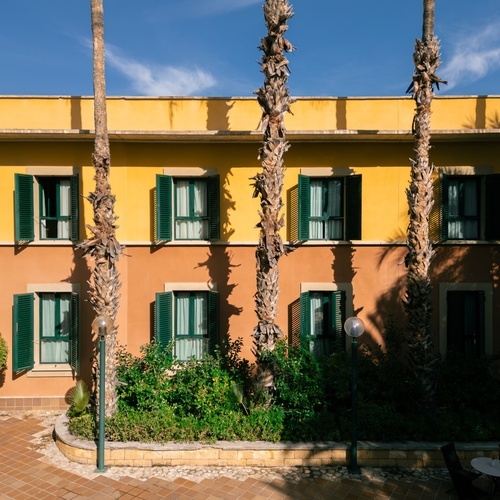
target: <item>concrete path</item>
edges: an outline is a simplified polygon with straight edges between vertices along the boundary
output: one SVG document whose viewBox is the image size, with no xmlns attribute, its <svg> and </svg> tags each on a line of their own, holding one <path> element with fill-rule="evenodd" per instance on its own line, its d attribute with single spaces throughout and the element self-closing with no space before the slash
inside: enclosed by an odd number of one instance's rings
<svg viewBox="0 0 500 500">
<path fill-rule="evenodd" d="M 127 470 L 114 467 L 102 474 L 88 468 L 84 472 L 79 465 L 59 459 L 60 453 L 50 439 L 50 431 L 39 418 L 32 416 L 25 418 L 8 417 L 0 421 L 0 499 L 102 499 L 109 498 L 132 499 L 255 499 L 407 499 L 458 499 L 456 493 L 445 493 L 453 486 L 442 470 L 437 475 L 427 474 L 417 477 L 413 474 L 391 473 L 373 469 L 363 471 L 361 476 L 352 476 L 343 468 L 336 468 L 337 472 L 309 469 L 290 474 L 277 474 L 275 470 L 259 468 L 257 474 L 248 475 L 248 470 L 239 477 L 237 468 L 231 468 L 227 476 L 219 467 L 216 474 L 209 468 L 199 468 L 189 478 L 189 471 L 178 469 L 179 477 L 174 477 L 176 471 L 168 467 L 168 475 L 151 471 L 140 479 L 127 474 Z M 39 439 L 45 435 L 45 444 Z M 480 480 L 478 486 L 487 485 Z"/>
</svg>

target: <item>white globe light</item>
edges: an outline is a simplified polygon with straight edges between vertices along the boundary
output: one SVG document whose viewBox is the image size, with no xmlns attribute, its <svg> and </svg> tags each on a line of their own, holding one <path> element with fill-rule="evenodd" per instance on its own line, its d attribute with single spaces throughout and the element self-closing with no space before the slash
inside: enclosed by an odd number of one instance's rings
<svg viewBox="0 0 500 500">
<path fill-rule="evenodd" d="M 92 325 L 92 331 L 97 334 L 101 334 L 101 329 L 104 329 L 104 336 L 111 331 L 113 327 L 113 321 L 109 316 L 105 315 L 99 315 L 93 320 Z"/>
<path fill-rule="evenodd" d="M 356 338 L 362 335 L 365 329 L 364 324 L 362 320 L 356 317 L 350 317 L 345 321 L 344 325 L 344 329 L 347 334 L 351 337 Z"/>
</svg>

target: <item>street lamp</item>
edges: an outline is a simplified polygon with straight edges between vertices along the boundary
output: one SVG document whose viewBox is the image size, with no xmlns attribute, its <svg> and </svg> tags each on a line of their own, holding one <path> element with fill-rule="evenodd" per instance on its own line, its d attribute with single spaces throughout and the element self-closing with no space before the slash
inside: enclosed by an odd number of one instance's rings
<svg viewBox="0 0 500 500">
<path fill-rule="evenodd" d="M 92 323 L 92 330 L 94 333 L 99 335 L 99 414 L 98 418 L 99 422 L 98 441 L 98 448 L 97 467 L 96 472 L 105 472 L 107 468 L 105 467 L 104 462 L 105 425 L 105 338 L 107 333 L 113 329 L 113 320 L 107 315 L 98 315 Z"/>
<path fill-rule="evenodd" d="M 356 317 L 349 317 L 344 324 L 344 330 L 352 339 L 351 349 L 352 355 L 352 394 L 351 447 L 351 458 L 348 470 L 354 474 L 358 474 L 361 472 L 357 462 L 357 427 L 358 423 L 357 406 L 357 357 L 358 349 L 357 338 L 363 334 L 365 328 L 362 320 Z"/>
</svg>

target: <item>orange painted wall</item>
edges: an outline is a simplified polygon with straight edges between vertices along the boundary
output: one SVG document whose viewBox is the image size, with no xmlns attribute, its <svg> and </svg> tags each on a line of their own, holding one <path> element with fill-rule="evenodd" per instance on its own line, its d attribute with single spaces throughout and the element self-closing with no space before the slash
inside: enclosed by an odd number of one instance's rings
<svg viewBox="0 0 500 500">
<path fill-rule="evenodd" d="M 252 197 L 251 178 L 260 168 L 257 137 L 236 142 L 205 140 L 197 142 L 169 141 L 135 142 L 117 138 L 111 142 L 112 165 L 110 182 L 117 197 L 118 237 L 127 246 L 119 265 L 122 282 L 118 341 L 136 355 L 153 333 L 153 303 L 157 292 L 164 291 L 165 283 L 216 283 L 221 299 L 221 334 L 245 338 L 244 355 L 252 360 L 252 333 L 257 321 L 254 310 L 256 229 L 258 200 Z M 324 140 L 320 132 L 314 140 L 291 139 L 291 147 L 286 156 L 283 240 L 294 240 L 296 218 L 292 210 L 299 172 L 308 168 L 345 169 L 363 175 L 362 242 L 338 245 L 306 243 L 280 261 L 279 325 L 289 337 L 293 333 L 301 283 L 350 283 L 353 290 L 353 310 L 366 324 L 366 338 L 381 344 L 383 328 L 391 314 L 400 320 L 404 317 L 401 305 L 406 269 L 404 265 L 407 206 L 405 192 L 409 178 L 409 159 L 413 154 L 411 139 L 359 141 L 355 139 Z M 94 316 L 86 299 L 89 270 L 72 245 L 31 244 L 25 249 L 13 246 L 13 175 L 30 167 L 75 167 L 80 168 L 82 195 L 92 191 L 91 140 L 26 141 L 17 139 L 0 141 L 0 204 L 3 219 L 0 228 L 0 331 L 12 349 L 12 295 L 26 292 L 27 283 L 77 282 L 81 285 L 82 376 L 90 383 L 90 359 L 93 351 L 89 325 Z M 221 177 L 221 241 L 211 245 L 203 243 L 154 245 L 153 208 L 155 175 L 170 167 L 215 169 Z M 191 125 L 204 130 L 255 130 L 260 115 L 254 101 L 189 100 L 111 99 L 110 112 L 111 127 L 132 130 L 136 127 L 175 130 L 188 126 L 186 110 L 197 114 Z M 410 99 L 314 99 L 299 101 L 289 121 L 289 130 L 320 130 L 327 133 L 344 128 L 407 130 L 414 107 Z M 438 245 L 433 267 L 434 332 L 439 333 L 439 283 L 487 283 L 493 285 L 493 353 L 500 351 L 498 270 L 499 256 L 494 244 Z M 91 125 L 90 100 L 41 99 L 11 100 L 0 98 L 0 126 L 77 128 Z M 464 142 L 458 133 L 453 139 L 433 142 L 432 159 L 437 167 L 452 166 L 489 167 L 492 172 L 500 172 L 500 141 L 485 140 L 482 133 Z M 456 99 L 436 99 L 433 117 L 434 127 L 467 130 L 468 124 L 487 127 L 500 105 L 500 99 Z M 13 375 L 10 355 L 4 383 L 0 385 L 0 397 L 64 395 L 75 381 L 67 377 L 36 378 L 27 374 Z M 91 209 L 83 199 L 81 227 L 91 222 Z M 39 113 L 31 120 L 28 112 L 40 103 Z M 7 116 L 17 110 L 23 114 Z"/>
</svg>

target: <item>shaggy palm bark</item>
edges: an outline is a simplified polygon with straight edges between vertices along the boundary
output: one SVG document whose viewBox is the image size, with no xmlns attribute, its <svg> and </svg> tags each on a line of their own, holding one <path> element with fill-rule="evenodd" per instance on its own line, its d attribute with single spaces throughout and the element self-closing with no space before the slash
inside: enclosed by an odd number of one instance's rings
<svg viewBox="0 0 500 500">
<path fill-rule="evenodd" d="M 443 82 L 436 76 L 436 71 L 440 64 L 439 55 L 439 41 L 434 35 L 434 16 L 435 0 L 424 0 L 424 16 L 422 40 L 416 40 L 414 58 L 415 70 L 412 83 L 409 88 L 416 103 L 416 111 L 413 122 L 414 146 L 415 157 L 411 162 L 411 180 L 407 192 L 410 220 L 408 230 L 408 255 L 406 260 L 408 268 L 406 296 L 404 303 L 408 318 L 409 338 L 409 358 L 411 367 L 416 378 L 420 381 L 423 393 L 423 405 L 430 406 L 434 400 L 435 390 L 434 368 L 436 359 L 433 349 L 431 326 L 432 307 L 430 273 L 430 265 L 434 252 L 430 239 L 430 214 L 433 204 L 433 188 L 432 177 L 434 166 L 429 160 L 431 132 L 430 120 L 431 114 L 431 103 L 434 95 L 433 86 Z"/>
<path fill-rule="evenodd" d="M 115 352 L 116 348 L 116 318 L 119 305 L 119 292 L 121 285 L 116 263 L 123 250 L 116 238 L 116 217 L 114 213 L 115 197 L 112 193 L 109 181 L 110 163 L 110 151 L 107 127 L 106 93 L 104 61 L 104 24 L 102 0 L 91 0 L 91 11 L 93 42 L 94 105 L 95 136 L 94 151 L 92 157 L 95 173 L 95 191 L 89 194 L 87 200 L 93 205 L 94 219 L 94 226 L 86 225 L 92 235 L 78 246 L 84 250 L 84 255 L 90 257 L 92 273 L 90 281 L 90 301 L 97 316 L 106 315 L 112 319 L 113 327 L 106 337 L 105 412 L 106 417 L 112 416 L 117 409 Z M 97 363 L 98 355 L 94 360 L 94 369 L 96 393 L 100 390 L 97 386 L 99 380 Z"/>
<path fill-rule="evenodd" d="M 293 46 L 284 38 L 288 21 L 293 15 L 292 8 L 287 0 L 267 0 L 263 7 L 268 33 L 266 37 L 262 39 L 260 48 L 263 52 L 261 67 L 265 78 L 264 85 L 256 93 L 262 113 L 263 142 L 258 154 L 263 170 L 254 177 L 254 197 L 260 196 L 260 221 L 257 226 L 260 230 L 259 241 L 256 251 L 257 274 L 256 279 L 257 290 L 255 296 L 258 323 L 253 332 L 257 361 L 259 365 L 261 382 L 269 388 L 273 385 L 272 374 L 259 363 L 259 355 L 266 350 L 273 350 L 277 341 L 285 336 L 275 321 L 278 314 L 279 278 L 278 262 L 285 250 L 279 231 L 284 225 L 284 217 L 280 212 L 283 205 L 282 196 L 284 173 L 283 156 L 290 146 L 285 136 L 284 117 L 293 101 L 286 85 L 289 74 L 288 61 L 284 53 L 293 51 Z"/>
</svg>

